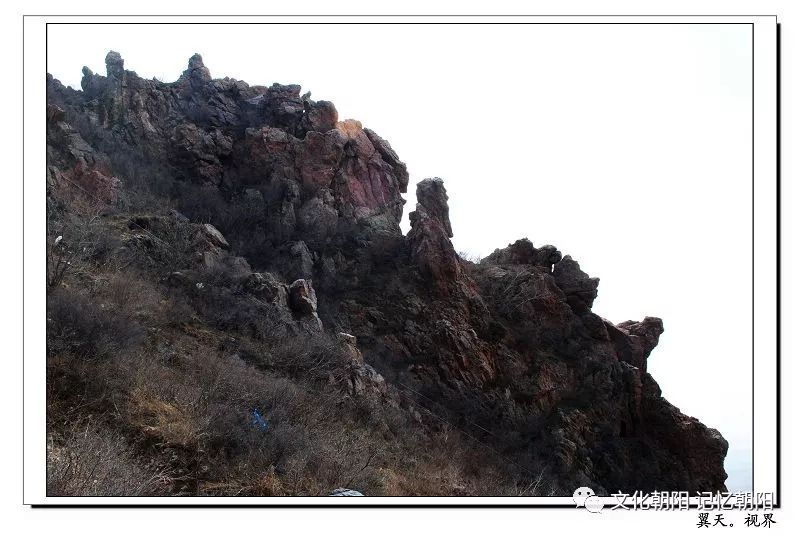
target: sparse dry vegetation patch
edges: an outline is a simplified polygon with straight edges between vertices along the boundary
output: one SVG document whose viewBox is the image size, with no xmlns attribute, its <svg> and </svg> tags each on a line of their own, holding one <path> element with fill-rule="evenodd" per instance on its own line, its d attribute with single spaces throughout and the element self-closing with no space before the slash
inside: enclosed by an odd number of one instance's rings
<svg viewBox="0 0 800 536">
<path fill-rule="evenodd" d="M 521 493 L 526 477 L 511 482 L 486 456 L 485 448 L 432 416 L 414 417 L 421 409 L 405 397 L 406 405 L 354 396 L 350 389 L 351 359 L 341 341 L 326 333 L 288 327 L 271 304 L 252 300 L 242 291 L 240 278 L 211 269 L 194 274 L 204 282 L 202 290 L 194 283 L 182 287 L 171 284 L 163 274 L 174 266 L 132 262 L 131 238 L 117 215 L 107 215 L 92 223 L 111 246 L 104 248 L 101 261 L 80 255 L 48 293 L 48 492 L 53 495 L 323 495 L 338 487 L 353 487 L 371 495 L 435 495 Z M 180 233 L 161 234 L 165 250 L 183 239 Z M 263 419 L 263 425 L 254 421 L 254 411 Z"/>
</svg>

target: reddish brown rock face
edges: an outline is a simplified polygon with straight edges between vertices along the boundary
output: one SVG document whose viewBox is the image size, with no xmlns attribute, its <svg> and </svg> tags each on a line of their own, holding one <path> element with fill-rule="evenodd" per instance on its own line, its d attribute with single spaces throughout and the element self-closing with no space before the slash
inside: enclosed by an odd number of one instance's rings
<svg viewBox="0 0 800 536">
<path fill-rule="evenodd" d="M 283 202 L 290 203 L 283 210 L 293 214 L 295 220 L 301 210 L 315 213 L 324 212 L 324 219 L 315 227 L 316 217 L 305 218 L 304 232 L 319 239 L 335 234 L 338 225 L 359 225 L 400 234 L 399 227 L 404 201 L 400 195 L 405 187 L 401 179 L 408 181 L 403 167 L 396 163 L 394 167 L 385 161 L 358 122 L 347 120 L 324 132 L 308 131 L 303 139 L 298 139 L 278 128 L 264 127 L 258 130 L 248 130 L 241 149 L 234 159 L 243 162 L 240 168 L 248 185 L 257 186 L 267 181 L 259 180 L 258 176 L 272 177 L 272 183 L 281 180 L 297 185 L 287 192 L 297 191 L 297 195 L 283 193 Z M 391 150 L 384 141 L 383 151 Z M 293 224 L 288 234 L 293 234 L 295 228 Z"/>
<path fill-rule="evenodd" d="M 296 159 L 304 188 L 308 191 L 315 192 L 321 187 L 331 188 L 335 176 L 337 175 L 344 152 L 345 140 L 338 132 L 332 131 L 325 134 L 317 132 L 308 132 L 302 144 L 299 145 L 298 152 Z"/>
<path fill-rule="evenodd" d="M 440 223 L 430 217 L 418 213 L 412 223 L 412 231 L 409 236 L 412 249 L 412 257 L 423 274 L 427 275 L 432 285 L 440 294 L 447 295 L 448 290 L 459 277 L 461 272 L 460 266 L 457 256 Z"/>
<path fill-rule="evenodd" d="M 402 199 L 399 194 L 406 191 L 401 179 L 396 176 L 394 168 L 381 157 L 381 152 L 375 147 L 359 121 L 347 120 L 337 124 L 336 129 L 345 136 L 345 157 L 342 163 L 341 172 L 337 178 L 335 190 L 341 200 L 345 213 L 358 219 L 380 213 L 386 214 L 390 221 L 399 223 L 402 213 Z"/>
<path fill-rule="evenodd" d="M 379 419 L 380 403 L 405 408 L 410 388 L 450 421 L 459 423 L 519 466 L 547 467 L 546 477 L 566 493 L 586 484 L 597 492 L 671 490 L 704 491 L 725 489 L 723 462 L 728 447 L 721 435 L 668 403 L 646 368 L 664 327 L 657 317 L 614 324 L 591 312 L 600 282 L 553 246 L 521 239 L 473 264 L 458 257 L 453 246 L 447 194 L 441 178 L 419 181 L 409 234 L 403 237 L 399 225 L 410 174 L 388 142 L 355 120 L 340 121 L 333 103 L 313 100 L 296 85 L 253 86 L 227 78 L 214 80 L 198 54 L 192 57 L 180 79 L 170 84 L 138 78 L 116 53 L 108 53 L 106 77 L 85 70 L 80 93 L 48 77 L 47 141 L 49 202 L 66 204 L 66 177 L 92 192 L 93 198 L 124 213 L 126 196 L 152 196 L 181 216 L 133 215 L 125 240 L 130 252 L 141 252 L 163 285 L 186 292 L 204 292 L 198 273 L 227 273 L 213 290 L 265 306 L 287 333 L 340 333 L 352 359 L 338 377 L 350 396 L 368 398 Z M 151 254 L 154 240 L 141 227 L 168 237 L 186 233 L 193 239 L 186 266 L 175 267 Z M 417 412 L 415 422 L 426 422 Z"/>
<path fill-rule="evenodd" d="M 411 257 L 439 294 L 446 296 L 462 273 L 459 259 L 450 240 L 452 233 L 446 191 L 440 178 L 422 180 L 417 186 L 417 209 L 410 214 L 411 231 L 408 236 L 411 249 Z"/>
</svg>

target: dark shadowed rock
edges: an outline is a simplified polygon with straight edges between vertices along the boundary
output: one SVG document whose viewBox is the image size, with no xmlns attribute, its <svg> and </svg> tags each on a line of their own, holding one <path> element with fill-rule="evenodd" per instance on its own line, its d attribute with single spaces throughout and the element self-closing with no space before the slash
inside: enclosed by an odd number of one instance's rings
<svg viewBox="0 0 800 536">
<path fill-rule="evenodd" d="M 317 305 L 317 301 L 316 294 L 312 286 L 310 281 L 302 279 L 298 279 L 291 284 L 289 288 L 289 301 L 291 309 L 300 315 L 311 315 L 316 313 Z"/>
<path fill-rule="evenodd" d="M 305 121 L 303 126 L 307 131 L 325 132 L 334 129 L 338 120 L 338 113 L 333 103 L 326 101 L 319 101 L 315 102 L 308 100 L 304 100 Z"/>
<path fill-rule="evenodd" d="M 313 331 L 322 331 L 323 327 L 322 322 L 317 313 L 317 298 L 311 280 L 298 279 L 289 286 L 289 306 L 292 311 L 301 321 L 307 328 Z"/>
<path fill-rule="evenodd" d="M 213 225 L 209 224 L 202 224 L 200 228 L 202 233 L 207 240 L 213 245 L 218 247 L 227 249 L 230 247 L 228 243 L 220 232 Z"/>
<path fill-rule="evenodd" d="M 579 314 L 590 310 L 597 295 L 597 290 L 599 283 L 599 278 L 592 278 L 580 269 L 580 265 L 568 255 L 553 266 L 553 276 L 557 284 L 567 297 L 568 302 L 574 311 Z"/>
<path fill-rule="evenodd" d="M 47 121 L 50 122 L 57 123 L 63 121 L 65 116 L 64 110 L 56 105 L 47 105 Z"/>
<path fill-rule="evenodd" d="M 289 292 L 288 286 L 281 282 L 272 273 L 252 273 L 247 278 L 244 285 L 247 291 L 257 298 L 263 301 L 276 304 L 281 306 L 288 307 L 289 302 L 288 298 Z"/>
<path fill-rule="evenodd" d="M 617 325 L 618 329 L 619 328 L 628 332 L 629 336 L 638 338 L 641 342 L 644 357 L 647 358 L 658 343 L 660 335 L 664 332 L 663 322 L 660 318 L 654 317 L 645 317 L 644 320 L 638 322 L 629 320 Z"/>
<path fill-rule="evenodd" d="M 537 266 L 546 269 L 549 273 L 555 264 L 562 260 L 562 256 L 560 251 L 552 245 L 545 245 L 537 249 L 529 239 L 523 238 L 502 249 L 497 249 L 491 254 L 482 260 L 481 262 L 492 264 L 513 264 Z"/>
<path fill-rule="evenodd" d="M 607 328 L 620 360 L 629 363 L 645 372 L 647 359 L 652 351 L 657 345 L 660 337 L 664 330 L 662 319 L 653 317 L 645 317 L 645 319 L 639 322 L 629 320 L 614 326 L 607 323 Z"/>
</svg>

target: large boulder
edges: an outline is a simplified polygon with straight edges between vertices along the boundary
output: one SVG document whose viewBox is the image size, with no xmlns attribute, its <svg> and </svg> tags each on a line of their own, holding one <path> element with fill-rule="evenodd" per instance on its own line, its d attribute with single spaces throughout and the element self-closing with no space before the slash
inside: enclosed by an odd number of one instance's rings
<svg viewBox="0 0 800 536">
<path fill-rule="evenodd" d="M 200 224 L 198 230 L 198 235 L 203 240 L 207 241 L 210 245 L 226 249 L 229 249 L 229 244 L 220 231 L 210 224 L 206 223 L 204 224 Z"/>
<path fill-rule="evenodd" d="M 291 284 L 289 288 L 289 301 L 291 309 L 301 316 L 305 316 L 315 314 L 317 309 L 317 301 L 316 294 L 310 280 L 298 279 Z"/>
</svg>

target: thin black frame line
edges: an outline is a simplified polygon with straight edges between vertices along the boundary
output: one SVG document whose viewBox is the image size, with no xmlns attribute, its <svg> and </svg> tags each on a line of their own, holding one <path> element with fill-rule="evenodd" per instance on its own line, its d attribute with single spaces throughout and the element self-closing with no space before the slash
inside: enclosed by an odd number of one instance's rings
<svg viewBox="0 0 800 536">
<path fill-rule="evenodd" d="M 25 300 L 24 296 L 25 294 L 25 189 L 24 184 L 25 164 L 25 69 L 25 55 L 24 51 L 25 37 L 25 18 L 23 15 L 22 22 L 22 36 L 23 40 L 22 55 L 22 130 L 22 173 L 23 177 L 22 198 L 22 214 L 23 218 L 22 225 L 22 292 L 23 296 L 22 305 L 22 367 L 23 385 L 22 392 L 23 396 L 22 413 L 22 427 L 23 449 L 22 455 L 23 467 L 22 492 L 23 504 L 25 500 L 25 480 L 24 476 L 25 464 L 25 410 L 24 406 L 25 400 Z M 47 36 L 47 29 L 45 33 Z"/>
<path fill-rule="evenodd" d="M 780 468 L 781 460 L 781 369 L 781 337 L 782 333 L 781 326 L 781 279 L 782 275 L 781 264 L 781 95 L 781 25 L 779 22 L 776 26 L 776 155 L 776 240 L 777 257 L 776 268 L 776 311 L 777 315 L 776 324 L 777 363 L 776 368 L 776 448 L 777 452 L 776 461 L 777 470 L 776 487 L 776 507 L 780 506 L 781 486 L 781 472 Z"/>
<path fill-rule="evenodd" d="M 746 23 L 721 22 L 715 23 L 650 23 L 643 22 L 639 23 L 623 23 L 626 24 L 713 24 L 717 25 L 740 24 L 751 24 L 751 86 L 754 88 L 755 83 L 754 78 L 754 22 Z M 570 507 L 570 505 L 551 505 L 531 504 L 529 505 L 424 505 L 424 507 L 479 507 L 502 508 L 510 508 L 514 507 L 527 508 Z M 752 227 L 754 231 L 754 143 L 754 89 L 751 93 L 751 137 L 753 154 L 751 160 L 752 164 L 751 169 L 752 174 L 751 179 L 752 205 L 753 211 L 751 217 Z M 752 274 L 751 305 L 752 318 L 751 323 L 754 330 L 754 238 L 754 232 L 751 238 L 751 249 L 752 259 L 751 264 L 753 268 Z M 423 507 L 423 505 L 329 505 L 332 507 L 353 506 L 351 507 Z M 82 24 L 80 23 L 57 23 L 45 22 L 45 38 L 46 42 L 45 53 L 45 64 L 47 69 L 48 28 L 50 24 Z M 270 508 L 268 507 L 280 508 L 280 505 L 213 505 L 221 507 L 238 507 L 249 506 Z M 41 507 L 75 507 L 80 505 L 30 505 Z M 752 355 L 752 367 L 751 369 L 754 373 L 754 332 L 753 330 Z M 23 316 L 23 382 L 24 380 L 24 314 Z M 507 24 L 572 24 L 570 23 L 504 23 Z M 141 506 L 146 507 L 146 505 L 114 505 L 111 507 L 136 507 Z M 777 464 L 779 469 L 780 459 L 780 442 L 778 441 Z M 595 23 L 578 23 L 581 24 L 593 24 L 614 25 L 619 23 L 609 23 L 597 22 Z M 321 505 L 293 505 L 290 507 L 318 507 Z M 50 16 L 48 15 L 23 15 L 23 38 L 24 36 L 24 18 L 27 16 Z M 754 452 L 751 453 L 752 470 L 754 475 Z M 754 404 L 754 374 L 752 380 L 753 389 L 751 396 Z M 779 348 L 778 355 L 778 369 L 780 365 L 780 341 L 778 341 Z M 192 505 L 162 505 L 166 507 L 173 507 L 190 506 Z M 152 23 L 108 23 L 111 24 L 154 24 Z M 754 429 L 754 415 L 751 415 L 751 429 Z M 23 419 L 23 457 L 24 455 L 24 417 Z M 780 436 L 780 419 L 778 419 L 778 439 Z M 778 416 L 780 413 L 780 398 L 778 395 Z M 23 40 L 23 75 L 24 73 L 24 38 Z M 429 23 L 432 24 L 465 24 L 463 23 Z M 778 209 L 780 212 L 780 197 L 778 191 Z M 778 260 L 780 257 L 780 241 L 778 244 Z M 780 219 L 778 219 L 778 233 L 780 236 Z M 23 252 L 24 250 L 24 220 L 23 222 Z M 161 23 L 164 24 L 193 24 L 191 23 Z M 468 23 L 471 24 L 499 24 L 497 23 Z M 265 24 L 263 23 L 235 23 L 238 24 Z M 23 104 L 24 102 L 24 75 L 23 77 Z M 23 107 L 23 134 L 24 132 L 24 105 Z M 137 15 L 137 17 L 147 17 L 150 15 Z M 23 311 L 24 309 L 24 286 L 23 288 Z M 780 483 L 780 474 L 778 471 L 777 479 Z M 196 505 L 202 507 L 210 507 L 211 505 Z M 23 182 L 24 180 L 24 158 L 23 160 Z M 23 502 L 24 500 L 24 478 L 23 480 Z M 778 388 L 780 388 L 779 373 L 778 375 Z M 24 255 L 23 257 L 23 278 L 24 276 Z M 91 507 L 95 505 L 81 505 L 79 506 Z M 321 17 L 318 15 L 304 15 L 306 16 Z M 23 137 L 23 157 L 24 155 L 24 135 Z M 182 15 L 167 15 L 170 16 L 180 17 Z M 777 15 L 771 15 L 775 17 L 777 27 Z M 23 400 L 23 418 L 24 416 L 24 398 Z M 778 320 L 778 330 L 780 330 L 780 323 Z M 585 15 L 574 15 L 582 18 Z M 754 444 L 754 436 L 750 439 Z M 341 23 L 325 23 L 328 24 L 343 24 Z M 267 18 L 270 15 L 260 15 Z M 24 187 L 23 189 L 23 203 L 24 201 Z M 778 280 L 778 287 L 780 284 L 780 277 Z M 751 15 L 754 16 L 767 16 L 765 15 Z M 288 23 L 291 24 L 304 24 L 302 23 Z M 79 17 L 82 15 L 69 15 Z M 638 15 L 625 15 L 633 17 Z M 749 15 L 736 15 L 744 17 Z M 212 15 L 199 15 L 202 16 L 214 16 Z M 95 16 L 104 16 L 102 15 L 92 15 Z M 713 15 L 703 15 L 706 16 L 715 16 Z M 94 24 L 103 24 L 101 23 L 91 23 Z M 321 507 L 327 507 L 326 504 Z M 779 294 L 777 299 L 780 300 Z"/>
<path fill-rule="evenodd" d="M 754 23 L 751 27 L 751 153 L 751 175 L 752 179 L 751 186 L 751 353 L 752 357 L 751 364 L 751 491 L 755 495 L 755 436 L 754 432 L 755 426 L 755 178 L 755 59 L 755 26 Z"/>
<path fill-rule="evenodd" d="M 636 26 L 645 25 L 715 25 L 754 25 L 751 22 L 624 22 L 593 23 L 589 22 L 467 22 L 461 21 L 439 22 L 415 22 L 411 21 L 405 22 L 325 22 L 319 21 L 307 22 L 190 22 L 155 22 L 47 22 L 48 25 L 157 25 L 247 25 L 328 25 L 332 24 L 347 25 L 411 25 L 415 26 L 426 25 L 434 25 L 438 26 L 445 25 L 568 25 L 572 26 L 591 25 Z"/>
<path fill-rule="evenodd" d="M 417 504 L 401 505 L 367 504 L 360 505 L 348 503 L 338 504 L 296 504 L 274 505 L 248 504 L 211 504 L 207 505 L 197 504 L 174 504 L 154 503 L 152 504 L 73 504 L 30 504 L 30 508 L 41 509 L 97 508 L 115 509 L 119 508 L 162 509 L 177 508 L 190 509 L 201 508 L 224 509 L 240 509 L 244 508 L 255 509 L 263 508 L 280 509 L 298 509 L 302 508 L 321 509 L 375 509 L 398 508 L 420 509 L 443 508 L 453 509 L 470 508 L 484 509 L 497 508 L 519 509 L 537 507 L 546 508 L 569 509 L 577 511 L 582 510 L 573 505 L 564 504 L 548 505 L 532 505 L 522 504 L 516 505 L 470 504 Z M 689 506 L 694 510 L 697 506 Z"/>
<path fill-rule="evenodd" d="M 500 508 L 505 509 L 544 508 L 569 509 L 582 512 L 582 508 L 567 504 L 540 505 L 534 504 L 509 504 L 505 505 L 483 504 L 411 504 L 407 505 L 359 504 L 344 503 L 340 504 L 295 504 L 273 505 L 251 504 L 213 504 L 205 505 L 193 503 L 179 504 L 151 503 L 151 504 L 29 504 L 30 508 L 39 509 L 99 508 L 110 509 L 124 509 L 128 508 L 151 509 L 167 509 L 171 508 L 188 509 L 202 508 L 223 509 L 241 509 L 245 508 L 254 509 L 264 508 L 279 509 L 297 509 L 301 508 L 322 509 L 377 509 L 394 508 L 427 509 L 443 508 L 452 509 L 465 509 L 469 508 L 484 509 Z M 704 508 L 699 504 L 689 504 L 688 511 Z M 631 507 L 617 509 L 635 511 L 643 511 L 643 509 L 635 510 Z M 609 512 L 615 508 L 608 508 Z M 675 508 L 671 511 L 679 511 Z"/>
<path fill-rule="evenodd" d="M 600 17 L 619 18 L 633 17 L 646 18 L 717 17 L 743 17 L 747 18 L 758 17 L 774 17 L 777 23 L 778 14 L 729 14 L 725 15 L 713 14 L 689 14 L 683 15 L 667 14 L 663 15 L 653 14 L 638 15 L 634 14 L 597 14 L 593 15 L 575 14 L 560 15 L 556 14 L 424 14 L 285 14 L 193 14 L 189 15 L 181 14 L 148 15 L 140 14 L 127 15 L 113 14 L 26 14 L 22 17 L 124 17 L 128 18 L 167 17 L 198 18 L 215 17 L 219 18 L 250 17 L 266 18 L 271 17 L 290 18 L 294 17 L 337 18 L 387 18 L 391 17 L 426 18 L 446 17 L 455 18 L 484 18 L 488 17 L 495 18 L 507 17 L 564 18 L 570 17 L 581 18 L 596 18 Z"/>
</svg>

